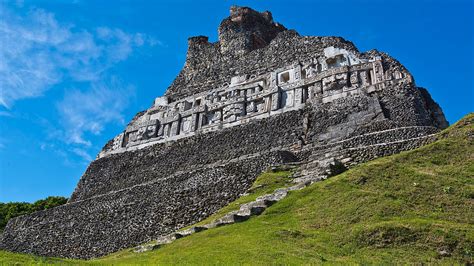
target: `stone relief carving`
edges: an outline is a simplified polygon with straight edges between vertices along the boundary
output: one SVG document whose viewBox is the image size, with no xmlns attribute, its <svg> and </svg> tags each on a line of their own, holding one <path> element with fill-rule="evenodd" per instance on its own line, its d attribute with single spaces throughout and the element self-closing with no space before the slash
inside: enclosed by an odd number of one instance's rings
<svg viewBox="0 0 474 266">
<path fill-rule="evenodd" d="M 307 103 L 315 104 L 319 102 L 325 103 L 341 97 L 347 96 L 346 92 L 354 91 L 363 92 L 366 87 L 365 93 L 369 93 L 384 86 L 373 87 L 372 85 L 395 79 L 402 79 L 405 75 L 400 71 L 388 72 L 383 70 L 382 59 L 378 57 L 371 60 L 359 59 L 352 53 L 340 48 L 329 47 L 324 50 L 325 56 L 316 58 L 262 75 L 243 75 L 232 77 L 229 83 L 210 91 L 170 103 L 166 97 L 158 97 L 142 119 L 149 120 L 134 123 L 123 133 L 114 138 L 111 150 L 120 150 L 132 146 L 152 141 L 165 141 L 169 138 L 192 134 L 208 127 L 224 123 L 240 123 L 240 119 L 247 117 L 257 117 L 262 114 L 274 112 L 280 110 L 291 110 L 295 108 L 302 108 Z"/>
<path fill-rule="evenodd" d="M 253 113 L 257 111 L 256 104 L 253 100 L 251 103 L 250 101 L 247 105 L 246 110 L 247 114 Z"/>
<path fill-rule="evenodd" d="M 114 138 L 112 148 L 114 150 L 118 149 L 122 147 L 123 137 L 124 139 L 124 133 L 122 133 L 120 134 Z"/>
</svg>

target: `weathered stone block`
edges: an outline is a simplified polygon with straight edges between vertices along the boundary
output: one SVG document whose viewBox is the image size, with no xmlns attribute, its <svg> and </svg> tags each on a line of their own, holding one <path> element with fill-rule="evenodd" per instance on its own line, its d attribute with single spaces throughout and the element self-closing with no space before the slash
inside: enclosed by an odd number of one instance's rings
<svg viewBox="0 0 474 266">
<path fill-rule="evenodd" d="M 328 167 L 338 159 L 346 166 L 420 146 L 433 140 L 432 134 L 448 125 L 442 111 L 426 90 L 417 87 L 410 73 L 397 61 L 386 54 L 375 51 L 360 53 L 353 44 L 339 37 L 314 37 L 302 36 L 274 22 L 269 12 L 258 12 L 248 8 L 233 7 L 229 18 L 224 19 L 219 27 L 219 41 L 211 44 L 206 36 L 190 37 L 186 63 L 163 97 L 156 98 L 152 107 L 136 115 L 124 131 L 105 145 L 97 159 L 90 164 L 67 205 L 11 219 L 0 237 L 0 248 L 11 251 L 72 258 L 91 258 L 158 239 L 157 244 L 141 246 L 140 251 L 148 250 L 200 230 L 247 219 L 251 215 L 260 214 L 267 207 L 286 196 L 288 191 L 302 189 L 300 184 L 259 198 L 257 202 L 202 228 L 196 227 L 175 234 L 171 233 L 204 219 L 247 191 L 257 176 L 268 167 L 295 161 L 309 161 L 304 175 L 296 179 L 301 182 L 327 178 Z"/>
</svg>

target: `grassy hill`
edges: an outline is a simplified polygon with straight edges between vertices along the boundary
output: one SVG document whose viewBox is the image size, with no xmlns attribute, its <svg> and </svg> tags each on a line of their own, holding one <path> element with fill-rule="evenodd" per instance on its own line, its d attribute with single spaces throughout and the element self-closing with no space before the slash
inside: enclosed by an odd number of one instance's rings
<svg viewBox="0 0 474 266">
<path fill-rule="evenodd" d="M 316 183 L 300 191 L 293 191 L 285 198 L 269 208 L 261 215 L 244 222 L 208 230 L 176 241 L 159 249 L 139 254 L 126 250 L 92 261 L 55 260 L 0 251 L 0 263 L 20 262 L 25 263 L 98 264 L 143 264 L 147 263 L 164 264 L 272 264 L 367 263 L 443 263 L 450 264 L 473 262 L 474 245 L 474 114 L 470 114 L 454 125 L 439 134 L 439 140 L 421 148 L 368 162 L 322 182 Z M 285 182 L 281 179 L 289 172 L 272 175 L 267 175 L 254 193 Z"/>
</svg>

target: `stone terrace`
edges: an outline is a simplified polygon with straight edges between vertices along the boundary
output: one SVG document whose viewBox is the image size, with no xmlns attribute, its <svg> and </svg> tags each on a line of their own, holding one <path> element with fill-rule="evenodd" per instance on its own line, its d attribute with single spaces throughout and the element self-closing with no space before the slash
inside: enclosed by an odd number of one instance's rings
<svg viewBox="0 0 474 266">
<path fill-rule="evenodd" d="M 267 168 L 275 165 L 291 163 L 301 165 L 294 177 L 302 182 L 324 179 L 334 173 L 334 169 L 348 167 L 379 157 L 414 148 L 434 140 L 434 134 L 448 125 L 442 111 L 425 89 L 417 87 L 412 76 L 404 66 L 388 55 L 374 50 L 362 53 L 351 43 L 339 37 L 318 37 L 302 36 L 274 21 L 270 12 L 260 12 L 244 7 L 232 7 L 230 16 L 224 19 L 219 27 L 219 40 L 211 44 L 206 36 L 190 37 L 186 63 L 163 97 L 156 98 L 152 106 L 136 115 L 122 133 L 110 140 L 84 173 L 68 203 L 59 207 L 11 219 L 0 237 L 0 248 L 11 251 L 72 258 L 93 258 L 156 239 L 202 220 L 246 192 L 258 175 Z"/>
</svg>

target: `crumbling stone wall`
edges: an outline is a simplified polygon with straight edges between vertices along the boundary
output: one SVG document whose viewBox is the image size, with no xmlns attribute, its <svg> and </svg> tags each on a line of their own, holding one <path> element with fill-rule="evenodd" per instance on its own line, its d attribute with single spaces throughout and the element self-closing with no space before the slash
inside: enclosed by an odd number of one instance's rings
<svg viewBox="0 0 474 266">
<path fill-rule="evenodd" d="M 215 162 L 230 160 L 245 155 L 269 150 L 279 147 L 287 147 L 297 142 L 302 130 L 302 116 L 300 111 L 294 111 L 259 121 L 254 121 L 243 126 L 231 128 L 178 140 L 174 142 L 157 144 L 137 151 L 121 153 L 101 158 L 92 162 L 81 179 L 70 201 L 79 200 L 121 189 L 152 180 L 165 178 L 177 171 L 190 171 Z"/>
<path fill-rule="evenodd" d="M 285 152 L 266 152 L 226 163 L 225 161 L 198 169 L 176 173 L 165 178 L 137 184 L 127 188 L 68 203 L 59 207 L 12 219 L 8 224 L 2 237 L 1 247 L 12 251 L 33 253 L 38 255 L 77 258 L 89 258 L 103 255 L 151 240 L 203 219 L 235 199 L 249 188 L 256 176 L 268 166 L 292 161 L 296 158 Z"/>
<path fill-rule="evenodd" d="M 427 91 L 416 86 L 410 73 L 397 61 L 386 54 L 373 50 L 361 54 L 352 43 L 338 37 L 306 37 L 275 22 L 269 12 L 259 12 L 246 8 L 233 7 L 229 18 L 224 19 L 219 28 L 219 41 L 211 44 L 205 36 L 190 37 L 185 66 L 167 90 L 166 97 L 157 98 L 151 108 L 137 114 L 123 132 L 105 145 L 98 159 L 92 162 L 82 177 L 69 202 L 63 206 L 11 219 L 0 238 L 0 248 L 12 251 L 72 258 L 89 258 L 103 255 L 148 241 L 203 219 L 235 199 L 249 188 L 257 175 L 270 166 L 298 160 L 305 161 L 315 174 L 327 163 L 336 160 L 348 166 L 386 155 L 417 147 L 433 140 L 433 133 L 447 126 L 442 110 L 431 98 Z M 147 142 L 141 138 L 153 134 L 152 141 L 165 131 L 174 132 L 159 142 Z M 230 97 L 219 103 L 220 91 Z M 126 146 L 132 136 L 135 146 Z M 187 128 L 176 138 L 185 123 Z M 200 103 L 201 98 L 207 100 L 206 106 Z M 202 128 L 206 119 L 211 123 Z M 291 71 L 281 75 L 291 65 Z M 287 78 L 295 81 L 286 83 Z"/>
<path fill-rule="evenodd" d="M 333 46 L 343 48 L 358 54 L 363 57 L 352 43 L 339 37 L 318 37 L 300 36 L 296 31 L 290 30 L 279 32 L 269 45 L 263 48 L 254 50 L 241 55 L 229 54 L 221 54 L 219 49 L 220 45 L 219 42 L 213 43 L 207 42 L 207 38 L 196 42 L 194 38 L 189 40 L 188 54 L 185 66 L 167 90 L 166 95 L 173 101 L 201 92 L 218 87 L 230 80 L 233 76 L 246 74 L 256 76 L 268 73 L 277 69 L 298 61 L 303 62 L 311 58 L 320 57 L 325 47 Z M 205 39 L 207 43 L 202 43 Z"/>
</svg>

